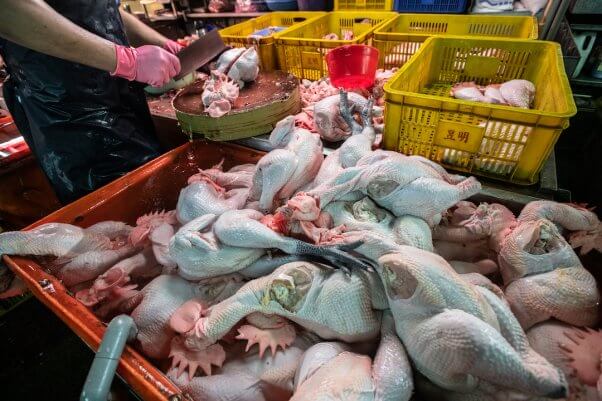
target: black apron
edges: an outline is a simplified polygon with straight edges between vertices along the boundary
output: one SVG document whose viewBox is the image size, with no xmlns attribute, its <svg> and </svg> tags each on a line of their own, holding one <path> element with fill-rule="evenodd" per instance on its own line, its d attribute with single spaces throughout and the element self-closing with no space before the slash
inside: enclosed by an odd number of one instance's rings
<svg viewBox="0 0 602 401">
<path fill-rule="evenodd" d="M 0 54 L 3 58 L 10 76 L 4 86 L 5 100 L 18 128 L 46 174 L 62 203 L 68 203 L 119 177 L 159 155 L 160 148 L 141 84 L 110 76 L 108 72 L 63 60 L 36 52 L 0 38 Z M 48 4 L 59 13 L 81 27 L 114 43 L 128 45 L 116 0 L 47 0 Z"/>
</svg>

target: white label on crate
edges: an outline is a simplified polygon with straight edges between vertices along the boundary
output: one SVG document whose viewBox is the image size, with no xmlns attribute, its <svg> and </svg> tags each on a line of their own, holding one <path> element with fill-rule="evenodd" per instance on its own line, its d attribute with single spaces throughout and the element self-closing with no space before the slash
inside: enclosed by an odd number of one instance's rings
<svg viewBox="0 0 602 401">
<path fill-rule="evenodd" d="M 466 151 L 469 152 L 477 152 L 481 143 L 482 137 L 483 137 L 484 127 L 452 121 L 441 121 L 440 119 L 434 141 L 435 144 L 443 147 Z"/>
</svg>

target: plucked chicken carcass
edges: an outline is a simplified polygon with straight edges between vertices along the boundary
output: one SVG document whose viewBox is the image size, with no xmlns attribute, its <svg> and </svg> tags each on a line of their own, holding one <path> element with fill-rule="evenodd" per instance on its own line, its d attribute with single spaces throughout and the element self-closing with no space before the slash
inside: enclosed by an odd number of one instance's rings
<svg viewBox="0 0 602 401">
<path fill-rule="evenodd" d="M 527 109 L 531 107 L 535 96 L 535 88 L 534 84 L 526 80 L 511 80 L 500 85 L 499 91 L 504 100 L 511 106 L 513 106 Z"/>
<path fill-rule="evenodd" d="M 443 218 L 440 224 L 433 229 L 434 245 L 437 253 L 451 263 L 454 268 L 458 267 L 462 272 L 467 270 L 487 274 L 492 274 L 498 271 L 497 262 L 497 255 L 506 236 L 513 230 L 517 223 L 514 214 L 503 205 L 482 203 L 477 206 L 471 202 L 462 201 L 448 211 L 448 215 Z M 468 263 L 474 266 L 468 266 L 464 263 Z"/>
<path fill-rule="evenodd" d="M 483 392 L 491 395 L 520 392 L 525 397 L 541 396 L 556 399 L 565 397 L 567 393 L 566 381 L 562 373 L 530 348 L 524 333 L 505 302 L 485 287 L 472 285 L 463 279 L 441 258 L 431 253 L 410 247 L 403 247 L 400 253 L 383 256 L 380 260 L 379 270 L 396 324 L 396 329 L 418 371 L 439 387 L 450 391 L 464 393 Z"/>
<path fill-rule="evenodd" d="M 171 341 L 177 333 L 170 325 L 170 320 L 174 314 L 183 304 L 192 299 L 208 307 L 227 298 L 232 295 L 243 285 L 242 281 L 227 277 L 223 279 L 197 283 L 192 283 L 174 275 L 160 275 L 154 279 L 140 291 L 122 302 L 117 307 L 119 313 L 129 313 L 136 324 L 137 330 L 136 340 L 138 345 L 147 356 L 156 359 L 164 359 L 168 357 Z"/>
<path fill-rule="evenodd" d="M 232 11 L 234 8 L 233 2 L 232 2 L 228 0 L 210 0 L 208 6 L 208 10 L 212 13 L 216 13 Z"/>
<path fill-rule="evenodd" d="M 309 255 L 321 258 L 343 268 L 352 267 L 366 268 L 370 266 L 343 251 L 351 248 L 342 246 L 338 250 L 336 246 L 315 246 L 299 240 L 283 236 L 260 222 L 265 216 L 258 211 L 246 209 L 225 212 L 222 216 L 205 215 L 192 221 L 181 228 L 172 239 L 170 245 L 170 253 L 179 266 L 178 273 L 187 280 L 195 280 L 243 271 L 257 261 L 270 249 L 278 249 L 290 255 Z"/>
<path fill-rule="evenodd" d="M 369 99 L 361 110 L 361 119 L 363 124 L 361 125 L 354 120 L 353 115 L 354 108 L 357 107 L 353 103 L 350 105 L 347 92 L 342 91 L 340 95 L 340 112 L 341 116 L 351 130 L 351 136 L 343 143 L 339 149 L 339 157 L 342 169 L 355 166 L 360 159 L 372 151 L 372 147 L 375 141 L 376 135 L 372 120 L 373 112 L 373 99 Z"/>
<path fill-rule="evenodd" d="M 440 225 L 436 226 L 433 230 L 433 239 L 452 242 L 463 244 L 481 240 L 488 239 L 489 246 L 494 252 L 499 252 L 502 243 L 506 236 L 513 230 L 516 225 L 516 219 L 513 213 L 503 205 L 482 203 L 477 206 L 469 202 L 462 202 L 461 207 L 457 207 L 452 213 L 451 221 L 443 219 Z M 456 217 L 462 213 L 468 213 L 458 218 Z M 457 212 L 459 208 L 461 212 Z"/>
<path fill-rule="evenodd" d="M 348 272 L 352 268 L 371 270 L 371 265 L 346 252 L 354 249 L 362 243 L 351 244 L 346 246 L 335 246 L 329 247 L 315 246 L 299 240 L 282 236 L 272 230 L 261 222 L 264 216 L 259 212 L 252 210 L 228 211 L 218 218 L 215 224 L 215 232 L 219 240 L 226 245 L 252 248 L 261 247 L 265 249 L 276 248 L 290 255 L 308 255 L 322 258 L 331 264 Z"/>
<path fill-rule="evenodd" d="M 332 218 L 335 228 L 323 233 L 319 242 L 326 245 L 363 243 L 354 250 L 371 260 L 376 260 L 386 254 L 396 252 L 398 245 L 409 245 L 432 251 L 433 249 L 430 229 L 424 220 L 411 216 L 395 217 L 387 211 L 378 207 L 368 196 L 356 202 L 333 202 L 326 206 L 325 210 Z"/>
<path fill-rule="evenodd" d="M 227 76 L 221 72 L 213 69 L 210 76 L 205 82 L 203 86 L 203 92 L 201 97 L 205 110 L 211 117 L 218 118 L 228 113 L 231 109 L 233 104 L 239 96 L 239 86 Z"/>
<path fill-rule="evenodd" d="M 224 74 L 238 85 L 240 89 L 244 88 L 245 84 L 256 80 L 259 72 L 259 59 L 255 48 L 251 47 L 249 48 L 233 48 L 223 53 L 219 58 L 216 64 L 216 70 Z"/>
<path fill-rule="evenodd" d="M 341 400 L 382 401 L 386 400 L 409 401 L 413 392 L 413 382 L 411 368 L 404 348 L 396 334 L 392 317 L 389 313 L 385 313 L 382 319 L 381 340 L 373 362 L 370 357 L 349 351 L 347 345 L 340 343 L 320 343 L 315 345 L 306 352 L 298 368 L 295 385 L 296 390 L 290 401 L 328 401 Z"/>
<path fill-rule="evenodd" d="M 532 15 L 535 15 L 541 10 L 545 7 L 548 2 L 548 0 L 520 0 L 518 3 L 520 4 L 526 9 L 530 11 Z"/>
<path fill-rule="evenodd" d="M 431 251 L 433 250 L 430 227 L 422 220 L 408 215 L 400 217 L 396 217 L 386 210 L 379 207 L 368 197 L 365 197 L 355 202 L 334 202 L 326 206 L 325 210 L 332 218 L 335 226 L 344 226 L 346 232 L 351 231 L 361 231 L 378 233 L 390 238 L 399 245 L 410 245 L 419 248 Z"/>
<path fill-rule="evenodd" d="M 217 118 L 227 114 L 238 97 L 240 89 L 244 88 L 245 82 L 250 82 L 255 81 L 259 72 L 259 60 L 255 48 L 234 48 L 222 53 L 215 66 L 215 69 L 211 70 L 211 76 L 205 81 L 201 98 L 206 111 L 212 117 Z"/>
<path fill-rule="evenodd" d="M 102 303 L 102 312 L 96 312 L 100 315 L 106 315 L 125 300 L 130 298 L 138 291 L 135 291 L 136 285 L 131 283 L 131 278 L 154 278 L 162 272 L 162 266 L 159 264 L 154 256 L 151 248 L 147 247 L 140 252 L 128 258 L 122 260 L 113 266 L 104 273 L 98 276 L 90 288 L 77 291 L 76 298 L 86 306 L 92 307 Z"/>
<path fill-rule="evenodd" d="M 314 123 L 316 130 L 324 140 L 335 142 L 345 139 L 351 135 L 351 127 L 345 121 L 340 112 L 340 95 L 332 95 L 315 103 L 313 110 Z M 348 92 L 348 101 L 352 106 L 351 110 L 354 108 L 361 110 L 367 106 L 368 100 L 362 96 L 353 92 Z M 382 114 L 382 109 L 379 107 L 375 107 L 371 104 L 373 108 L 372 112 L 377 116 Z"/>
<path fill-rule="evenodd" d="M 255 317 L 256 326 L 243 326 L 240 330 L 241 338 L 260 342 L 260 348 L 283 346 L 295 337 L 295 331 L 289 320 L 325 339 L 337 339 L 348 342 L 364 341 L 374 338 L 379 334 L 381 311 L 387 307 L 381 283 L 371 274 L 356 269 L 349 277 L 342 272 L 305 262 L 297 262 L 281 266 L 270 275 L 250 281 L 233 296 L 209 309 L 204 317 L 198 315 L 198 320 L 191 322 L 186 331 L 182 330 L 182 338 L 175 342 L 172 352 L 176 364 L 189 366 L 194 370 L 198 366 L 220 365 L 220 345 L 215 343 L 222 338 L 244 318 L 258 314 L 267 315 L 264 319 Z"/>
<path fill-rule="evenodd" d="M 329 154 L 324 160 L 313 182 L 312 187 L 314 187 L 324 183 L 338 174 L 346 168 L 355 166 L 358 160 L 372 151 L 372 147 L 376 138 L 376 133 L 372 121 L 372 101 L 370 100 L 366 103 L 361 113 L 363 125 L 358 124 L 353 118 L 352 113 L 352 108 L 349 104 L 347 92 L 342 91 L 340 94 L 340 110 L 341 116 L 351 129 L 351 135 L 340 147 Z"/>
<path fill-rule="evenodd" d="M 130 242 L 129 237 L 133 228 L 121 222 L 106 221 L 96 224 L 85 229 L 72 225 L 60 223 L 48 223 L 35 228 L 29 231 L 17 232 L 8 232 L 0 234 L 0 254 L 15 255 L 48 256 L 57 257 L 51 263 L 50 269 L 66 286 L 71 287 L 95 278 L 124 258 L 131 256 L 141 249 Z"/>
<path fill-rule="evenodd" d="M 596 215 L 590 210 L 582 206 L 574 204 L 566 204 L 549 201 L 535 201 L 526 205 L 519 217 L 519 221 L 530 221 L 540 219 L 546 219 L 554 223 L 562 230 L 570 231 L 569 240 L 573 248 L 577 248 L 581 247 L 581 254 L 585 254 L 594 249 L 602 253 L 602 224 Z"/>
<path fill-rule="evenodd" d="M 341 29 L 341 37 L 336 33 L 332 32 L 327 34 L 322 37 L 322 39 L 327 40 L 352 40 L 354 39 L 354 35 L 353 31 L 345 29 Z"/>
<path fill-rule="evenodd" d="M 475 82 L 462 82 L 454 85 L 451 89 L 450 95 L 458 99 L 465 100 L 488 103 L 494 103 L 491 101 L 487 101 L 490 99 L 486 99 L 479 87 Z"/>
<path fill-rule="evenodd" d="M 527 329 L 536 323 L 544 321 L 553 317 L 567 323 L 579 326 L 591 326 L 597 322 L 600 297 L 594 277 L 584 268 L 569 244 L 560 234 L 554 224 L 547 220 L 539 220 L 522 222 L 509 234 L 501 250 L 498 258 L 501 272 L 506 286 L 505 292 L 512 309 L 523 327 Z"/>
<path fill-rule="evenodd" d="M 213 230 L 213 226 L 218 216 L 210 214 L 195 219 L 180 228 L 170 242 L 169 249 L 171 255 L 178 265 L 178 274 L 188 280 L 197 280 L 232 273 L 245 268 L 257 260 L 264 254 L 265 250 L 261 249 L 234 247 L 227 246 L 219 242 Z"/>
<path fill-rule="evenodd" d="M 188 181 L 189 185 L 181 190 L 176 208 L 176 212 L 177 218 L 180 223 L 185 224 L 198 217 L 208 214 L 213 214 L 218 216 L 228 210 L 239 209 L 243 207 L 247 201 L 249 192 L 249 188 L 235 188 L 227 190 L 215 182 L 205 173 L 201 172 L 190 177 Z"/>
<path fill-rule="evenodd" d="M 303 80 L 300 86 L 300 90 L 302 105 L 305 108 L 312 106 L 316 103 L 330 96 L 338 95 L 339 90 L 331 85 L 328 78 L 323 78 L 323 79 L 316 81 Z"/>
<path fill-rule="evenodd" d="M 396 216 L 410 215 L 421 218 L 431 225 L 437 224 L 441 218 L 441 214 L 456 203 L 477 193 L 481 187 L 479 182 L 473 177 L 452 176 L 433 167 L 433 163 L 422 158 L 410 157 L 393 152 L 383 151 L 374 151 L 358 161 L 357 165 L 343 170 L 334 177 L 306 193 L 299 193 L 293 203 L 289 202 L 291 208 L 296 210 L 298 204 L 304 204 L 311 212 L 306 219 L 314 220 L 319 213 L 320 208 L 353 192 L 360 192 L 370 197 L 379 205 L 389 210 Z"/>
<path fill-rule="evenodd" d="M 302 187 L 311 182 L 318 172 L 323 160 L 322 143 L 319 137 L 304 129 L 295 127 L 294 117 L 290 116 L 278 122 L 270 136 L 270 142 L 275 149 L 267 154 L 258 162 L 253 179 L 253 184 L 249 196 L 249 200 L 259 200 L 259 209 L 265 213 L 273 212 L 274 206 L 286 201 Z"/>
<path fill-rule="evenodd" d="M 321 242 L 321 244 L 326 245 L 352 244 L 360 242 L 362 244 L 355 249 L 356 252 L 364 256 L 370 260 L 376 260 L 382 256 L 391 253 L 395 253 L 400 245 L 423 246 L 428 246 L 428 242 L 427 238 L 431 235 L 425 234 L 424 227 L 428 230 L 428 226 L 422 219 L 411 216 L 404 216 L 398 219 L 396 228 L 400 229 L 410 235 L 402 236 L 389 236 L 385 234 L 374 231 L 364 230 L 349 231 L 345 229 L 339 230 L 342 233 L 337 233 L 328 239 Z"/>
<path fill-rule="evenodd" d="M 463 82 L 455 84 L 451 89 L 450 96 L 459 99 L 485 103 L 497 104 L 513 106 L 527 109 L 531 107 L 535 94 L 535 86 L 530 81 L 517 79 L 508 81 L 501 84 L 491 84 L 484 87 L 478 85 L 474 82 Z"/>
<path fill-rule="evenodd" d="M 216 184 L 227 190 L 238 188 L 250 188 L 252 184 L 252 179 L 256 168 L 256 164 L 245 164 L 234 166 L 227 171 L 223 170 L 224 158 L 221 162 L 209 169 L 199 170 L 199 173 L 190 177 L 189 181 L 196 176 L 205 176 Z"/>
</svg>

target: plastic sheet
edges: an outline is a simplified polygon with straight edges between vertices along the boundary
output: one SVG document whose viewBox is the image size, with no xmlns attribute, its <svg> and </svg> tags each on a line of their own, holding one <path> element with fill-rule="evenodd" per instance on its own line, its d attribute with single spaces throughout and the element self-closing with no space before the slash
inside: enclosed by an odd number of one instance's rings
<svg viewBox="0 0 602 401">
<path fill-rule="evenodd" d="M 160 149 L 141 85 L 112 77 L 106 72 L 39 53 L 0 38 L 0 52 L 7 66 L 10 78 L 4 85 L 4 98 L 19 130 L 38 160 L 61 201 L 67 203 L 84 195 L 158 156 Z M 118 44 L 127 44 L 117 2 L 113 0 L 100 0 L 92 2 L 81 0 L 52 0 L 46 2 L 59 13 L 85 29 Z"/>
</svg>

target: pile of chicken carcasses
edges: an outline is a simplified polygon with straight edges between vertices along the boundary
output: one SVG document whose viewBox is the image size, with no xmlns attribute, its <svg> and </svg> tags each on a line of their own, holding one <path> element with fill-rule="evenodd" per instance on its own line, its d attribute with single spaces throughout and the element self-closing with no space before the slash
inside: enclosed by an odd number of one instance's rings
<svg viewBox="0 0 602 401">
<path fill-rule="evenodd" d="M 442 167 L 424 158 L 374 149 L 373 100 L 355 103 L 343 92 L 337 103 L 350 135 L 339 148 L 323 159 L 320 136 L 297 126 L 292 116 L 280 122 L 269 137 L 274 148 L 255 165 L 239 165 L 225 172 L 220 165 L 193 175 L 182 190 L 175 210 L 139 217 L 136 227 L 108 220 L 85 229 L 65 224 L 49 223 L 30 231 L 0 234 L 0 253 L 54 257 L 46 265 L 84 303 L 105 320 L 119 313 L 130 313 L 138 328 L 136 346 L 150 359 L 173 361 L 167 375 L 194 400 L 386 400 L 432 399 L 461 400 L 600 399 L 602 334 L 588 328 L 597 325 L 599 294 L 594 277 L 584 268 L 573 248 L 602 251 L 602 227 L 596 215 L 582 206 L 543 201 L 529 203 L 517 217 L 502 204 L 474 204 L 466 200 L 481 189 L 478 180 L 448 173 Z"/>
</svg>

